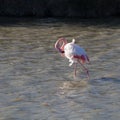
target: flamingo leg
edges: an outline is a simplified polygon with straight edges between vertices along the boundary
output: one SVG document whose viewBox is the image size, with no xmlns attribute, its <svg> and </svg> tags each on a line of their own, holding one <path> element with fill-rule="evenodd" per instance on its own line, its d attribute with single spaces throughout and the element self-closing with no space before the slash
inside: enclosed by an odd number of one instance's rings
<svg viewBox="0 0 120 120">
<path fill-rule="evenodd" d="M 74 66 L 74 79 L 76 77 L 77 65 L 77 63 L 75 63 Z"/>
<path fill-rule="evenodd" d="M 87 68 L 78 60 L 78 62 L 82 67 L 84 71 L 85 71 L 87 75 L 89 80 L 90 80 L 89 72 Z"/>
</svg>

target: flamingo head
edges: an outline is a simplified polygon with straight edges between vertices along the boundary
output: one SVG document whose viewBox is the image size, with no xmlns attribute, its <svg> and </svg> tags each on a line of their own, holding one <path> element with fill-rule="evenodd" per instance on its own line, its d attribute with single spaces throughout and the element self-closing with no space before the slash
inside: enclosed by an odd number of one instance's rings
<svg viewBox="0 0 120 120">
<path fill-rule="evenodd" d="M 55 44 L 55 48 L 61 53 L 64 53 L 64 47 L 67 43 L 67 40 L 65 38 L 61 38 L 57 40 Z"/>
</svg>

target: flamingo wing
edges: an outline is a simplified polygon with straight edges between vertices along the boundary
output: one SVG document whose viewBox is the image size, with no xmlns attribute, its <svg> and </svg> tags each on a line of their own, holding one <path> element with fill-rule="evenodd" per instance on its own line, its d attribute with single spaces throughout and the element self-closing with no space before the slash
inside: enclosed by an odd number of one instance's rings
<svg viewBox="0 0 120 120">
<path fill-rule="evenodd" d="M 87 54 L 83 48 L 75 44 L 74 43 L 73 49 L 74 53 L 73 51 L 73 57 L 78 59 L 83 63 L 89 62 L 89 58 L 88 58 Z"/>
</svg>

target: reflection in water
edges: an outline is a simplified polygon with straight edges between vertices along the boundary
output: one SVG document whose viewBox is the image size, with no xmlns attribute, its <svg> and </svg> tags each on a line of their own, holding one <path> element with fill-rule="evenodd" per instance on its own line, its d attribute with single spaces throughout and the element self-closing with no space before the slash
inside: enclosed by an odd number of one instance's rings
<svg viewBox="0 0 120 120">
<path fill-rule="evenodd" d="M 59 88 L 64 89 L 76 89 L 78 87 L 85 87 L 87 85 L 87 81 L 66 81 L 68 82 L 63 82 L 63 85 Z"/>
<path fill-rule="evenodd" d="M 2 20 L 0 27 L 0 119 L 5 120 L 11 119 L 14 120 L 20 119 L 25 120 L 36 120 L 41 118 L 41 120 L 81 120 L 119 120 L 120 116 L 120 84 L 119 86 L 120 77 L 119 73 L 120 69 L 119 65 L 120 61 L 119 52 L 120 54 L 120 44 L 119 40 L 120 32 L 120 25 L 118 19 L 107 20 L 81 20 L 81 22 L 78 20 L 74 20 L 40 19 L 25 19 L 21 20 L 16 18 L 12 19 L 9 18 L 7 22 Z M 66 37 L 70 41 L 74 37 L 77 43 L 82 46 L 86 49 L 89 56 L 90 56 L 91 64 L 87 66 L 90 71 L 90 76 L 91 80 L 87 81 L 82 74 L 80 68 L 78 71 L 81 74 L 77 76 L 77 79 L 73 80 L 73 67 L 68 67 L 68 61 L 60 56 L 54 49 L 54 42 L 60 37 Z"/>
</svg>

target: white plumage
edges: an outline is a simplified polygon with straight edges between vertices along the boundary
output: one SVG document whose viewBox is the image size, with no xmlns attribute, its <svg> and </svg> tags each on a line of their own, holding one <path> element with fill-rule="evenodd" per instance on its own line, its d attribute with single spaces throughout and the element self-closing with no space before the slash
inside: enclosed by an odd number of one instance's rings
<svg viewBox="0 0 120 120">
<path fill-rule="evenodd" d="M 85 60 L 87 60 L 87 55 L 84 49 L 78 45 L 76 44 L 75 43 L 75 39 L 73 39 L 73 41 L 69 43 L 67 43 L 64 47 L 65 56 L 69 59 L 70 64 L 69 65 L 70 67 L 73 63 L 77 63 L 77 59 L 79 59 L 74 57 L 75 56 L 80 56 L 84 55 L 85 56 Z"/>
</svg>

